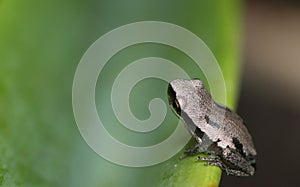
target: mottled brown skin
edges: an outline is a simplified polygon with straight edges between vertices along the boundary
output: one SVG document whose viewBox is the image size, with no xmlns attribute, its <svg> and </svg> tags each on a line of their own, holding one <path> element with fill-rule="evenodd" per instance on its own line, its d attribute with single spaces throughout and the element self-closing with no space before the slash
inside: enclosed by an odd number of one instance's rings
<svg viewBox="0 0 300 187">
<path fill-rule="evenodd" d="M 168 90 L 168 95 L 170 104 L 177 115 L 185 121 L 187 128 L 196 140 L 196 144 L 184 153 L 188 155 L 193 155 L 201 153 L 205 153 L 209 155 L 208 158 L 198 158 L 198 160 L 207 161 L 205 165 L 213 165 L 218 166 L 229 175 L 240 176 L 252 176 L 255 172 L 255 161 L 256 151 L 253 144 L 251 136 L 246 128 L 242 119 L 238 115 L 227 108 L 214 102 L 209 92 L 205 88 L 203 83 L 199 80 L 189 80 L 177 79 L 170 82 Z"/>
</svg>

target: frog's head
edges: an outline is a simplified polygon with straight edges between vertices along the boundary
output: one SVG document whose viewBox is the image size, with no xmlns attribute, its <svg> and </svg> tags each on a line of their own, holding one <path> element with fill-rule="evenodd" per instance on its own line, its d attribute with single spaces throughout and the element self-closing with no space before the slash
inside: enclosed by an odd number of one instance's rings
<svg viewBox="0 0 300 187">
<path fill-rule="evenodd" d="M 196 97 L 200 96 L 204 94 L 201 92 L 206 92 L 204 84 L 198 79 L 189 80 L 181 79 L 175 79 L 169 83 L 168 90 L 168 96 L 169 102 L 172 107 L 177 114 L 180 115 L 181 110 L 185 108 L 189 102 L 191 105 L 195 101 L 199 101 L 202 99 Z"/>
</svg>

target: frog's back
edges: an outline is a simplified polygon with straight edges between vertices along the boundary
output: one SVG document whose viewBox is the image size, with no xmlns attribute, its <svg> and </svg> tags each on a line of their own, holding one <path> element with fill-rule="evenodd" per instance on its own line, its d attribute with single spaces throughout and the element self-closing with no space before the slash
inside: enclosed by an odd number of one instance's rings
<svg viewBox="0 0 300 187">
<path fill-rule="evenodd" d="M 220 112 L 218 112 L 220 116 L 219 118 L 223 116 L 223 124 L 224 124 L 222 133 L 222 137 L 228 136 L 227 137 L 229 138 L 224 138 L 224 141 L 230 141 L 228 144 L 231 142 L 234 147 L 234 148 L 239 149 L 247 155 L 251 155 L 255 156 L 256 152 L 254 146 L 251 135 L 246 127 L 244 122 L 240 116 L 228 108 L 218 104 L 215 104 L 221 109 L 217 110 Z"/>
</svg>

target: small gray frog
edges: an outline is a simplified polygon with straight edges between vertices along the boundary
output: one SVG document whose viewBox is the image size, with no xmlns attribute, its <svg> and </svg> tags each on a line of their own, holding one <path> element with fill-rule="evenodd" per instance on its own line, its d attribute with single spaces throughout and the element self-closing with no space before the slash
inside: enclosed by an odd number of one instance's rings
<svg viewBox="0 0 300 187">
<path fill-rule="evenodd" d="M 173 110 L 185 123 L 188 130 L 196 140 L 196 144 L 185 151 L 184 155 L 195 155 L 201 153 L 206 153 L 209 157 L 198 157 L 198 160 L 206 161 L 205 165 L 213 165 L 218 166 L 229 175 L 238 176 L 252 176 L 255 172 L 255 163 L 256 151 L 251 136 L 246 128 L 242 119 L 235 113 L 226 107 L 214 102 L 209 92 L 205 88 L 204 84 L 199 79 L 191 80 L 177 79 L 170 82 L 168 88 L 168 98 Z"/>
</svg>

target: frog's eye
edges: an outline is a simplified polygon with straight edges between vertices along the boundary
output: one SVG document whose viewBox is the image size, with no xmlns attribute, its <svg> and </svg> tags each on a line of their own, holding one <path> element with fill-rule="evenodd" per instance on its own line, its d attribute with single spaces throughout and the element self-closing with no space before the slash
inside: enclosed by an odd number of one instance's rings
<svg viewBox="0 0 300 187">
<path fill-rule="evenodd" d="M 177 99 L 175 99 L 173 103 L 173 107 L 176 109 L 179 109 L 180 107 L 179 103 Z"/>
<path fill-rule="evenodd" d="M 174 110 L 175 110 L 178 115 L 182 114 L 181 113 L 181 110 L 180 105 L 177 99 L 174 99 L 172 103 L 172 106 Z"/>
</svg>

